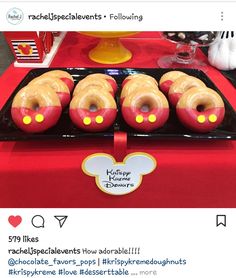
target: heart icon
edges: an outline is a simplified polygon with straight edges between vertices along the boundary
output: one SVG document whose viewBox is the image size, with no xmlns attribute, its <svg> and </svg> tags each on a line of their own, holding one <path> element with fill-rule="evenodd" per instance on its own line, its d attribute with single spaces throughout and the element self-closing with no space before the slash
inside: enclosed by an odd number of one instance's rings
<svg viewBox="0 0 236 278">
<path fill-rule="evenodd" d="M 9 215 L 8 221 L 12 226 L 16 228 L 22 221 L 21 215 L 20 217 L 19 215 L 15 216 L 11 215 L 10 217 Z"/>
</svg>

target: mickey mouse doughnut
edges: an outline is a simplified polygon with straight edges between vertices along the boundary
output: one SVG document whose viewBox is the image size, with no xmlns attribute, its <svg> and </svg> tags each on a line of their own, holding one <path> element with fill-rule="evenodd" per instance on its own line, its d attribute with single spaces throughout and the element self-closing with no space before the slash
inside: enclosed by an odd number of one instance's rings
<svg viewBox="0 0 236 278">
<path fill-rule="evenodd" d="M 161 91 L 167 95 L 169 91 L 170 87 L 176 79 L 177 80 L 179 77 L 184 76 L 188 75 L 183 72 L 179 71 L 170 71 L 164 74 L 163 74 L 159 82 L 159 86 Z"/>
<path fill-rule="evenodd" d="M 214 130 L 223 120 L 225 112 L 224 103 L 220 95 L 213 90 L 207 87 L 203 88 L 199 88 L 195 87 L 196 88 L 189 89 L 180 99 L 177 105 L 176 109 L 177 115 L 182 124 L 191 130 L 201 133 L 205 133 Z"/>
<path fill-rule="evenodd" d="M 13 100 L 11 111 L 12 118 L 15 124 L 22 130 L 29 133 L 37 133 L 42 132 L 55 125 L 59 119 L 62 111 L 61 105 L 58 97 L 55 92 L 50 86 L 46 85 L 28 85 L 20 90 L 16 95 Z"/>
<path fill-rule="evenodd" d="M 63 81 L 58 78 L 53 77 L 49 76 L 42 75 L 38 77 L 33 79 L 28 85 L 48 85 L 55 91 L 59 98 L 63 109 L 65 107 L 69 104 L 70 100 L 70 92 L 67 86 Z"/>
<path fill-rule="evenodd" d="M 156 79 L 151 76 L 150 76 L 146 74 L 141 74 L 142 73 L 138 74 L 133 74 L 128 76 L 123 80 L 122 85 L 122 89 L 127 83 L 128 82 L 132 80 L 136 80 L 134 79 L 138 80 L 138 79 L 144 82 L 145 81 L 149 83 L 153 83 L 157 85 L 158 87 L 158 83 Z"/>
<path fill-rule="evenodd" d="M 69 114 L 72 121 L 76 126 L 86 131 L 93 132 L 97 132 L 105 130 L 111 126 L 115 120 L 117 114 L 117 110 L 116 103 L 114 99 L 111 94 L 104 89 L 99 88 L 95 86 L 91 86 L 86 88 L 79 93 L 74 96 L 70 104 Z"/>
<path fill-rule="evenodd" d="M 199 79 L 195 77 L 191 76 L 184 76 L 180 77 L 176 80 L 174 82 L 170 87 L 168 95 L 168 98 L 170 102 L 175 107 L 178 101 L 185 92 L 189 89 L 195 87 L 206 87 L 206 85 Z"/>
<path fill-rule="evenodd" d="M 114 95 L 117 90 L 118 86 L 117 87 L 117 83 L 115 79 L 109 75 L 101 73 L 97 73 L 93 74 L 90 74 L 84 78 L 88 80 L 97 79 L 103 79 L 110 83 L 110 84 L 112 87 L 114 93 Z"/>
<path fill-rule="evenodd" d="M 149 89 L 153 91 L 159 92 L 158 86 L 157 83 L 156 83 L 149 79 L 141 78 L 135 78 L 130 80 L 126 83 L 122 89 L 120 97 L 120 103 L 122 104 L 125 98 L 129 95 L 141 88 L 148 90 Z"/>
<path fill-rule="evenodd" d="M 153 92 L 149 90 L 144 91 L 141 87 L 141 89 L 134 92 L 127 96 L 124 100 L 122 106 L 122 113 L 123 117 L 127 124 L 137 130 L 145 132 L 150 132 L 154 130 L 163 126 L 167 120 L 169 115 L 169 107 L 168 102 L 165 96 L 160 92 Z"/>
<path fill-rule="evenodd" d="M 113 97 L 114 97 L 114 93 L 111 83 L 106 80 L 102 78 L 88 78 L 88 76 L 80 81 L 79 81 L 74 90 L 73 95 L 74 96 L 84 90 L 89 90 L 89 86 L 95 86 L 99 89 L 108 91 L 112 96 Z"/>
<path fill-rule="evenodd" d="M 66 84 L 69 89 L 69 90 L 71 93 L 74 87 L 74 81 L 72 76 L 67 71 L 59 70 L 52 70 L 50 71 L 49 71 L 41 75 L 42 76 L 48 76 L 55 77 L 60 79 Z"/>
</svg>

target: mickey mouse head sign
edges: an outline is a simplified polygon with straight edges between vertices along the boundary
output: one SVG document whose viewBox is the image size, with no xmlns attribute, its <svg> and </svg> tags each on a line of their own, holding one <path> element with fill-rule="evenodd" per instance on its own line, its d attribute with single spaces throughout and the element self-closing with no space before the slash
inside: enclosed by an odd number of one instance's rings
<svg viewBox="0 0 236 278">
<path fill-rule="evenodd" d="M 94 154 L 89 156 L 83 161 L 82 166 L 84 173 L 90 176 L 94 176 L 96 183 L 100 190 L 108 194 L 115 195 L 124 195 L 132 192 L 137 189 L 140 185 L 142 181 L 143 175 L 146 175 L 152 172 L 156 167 L 156 161 L 151 155 L 144 153 L 136 152 L 138 153 L 133 153 L 126 156 L 122 163 L 117 163 L 115 159 L 110 155 L 104 153 L 100 153 Z"/>
</svg>

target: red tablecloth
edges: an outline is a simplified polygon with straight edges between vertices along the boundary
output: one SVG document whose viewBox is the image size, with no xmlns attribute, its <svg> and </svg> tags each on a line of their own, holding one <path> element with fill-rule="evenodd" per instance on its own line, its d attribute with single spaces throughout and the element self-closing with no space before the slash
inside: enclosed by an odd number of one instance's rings
<svg viewBox="0 0 236 278">
<path fill-rule="evenodd" d="M 70 141 L 0 142 L 0 207 L 236 207 L 236 141 L 147 141 L 143 139 L 136 139 L 128 140 L 128 153 L 136 151 L 142 151 L 150 153 L 156 158 L 158 166 L 154 172 L 144 177 L 142 185 L 133 193 L 123 196 L 112 196 L 105 194 L 98 189 L 92 177 L 85 176 L 81 169 L 81 163 L 87 155 L 97 152 L 104 152 L 112 154 L 113 148 L 113 143 L 111 139 L 101 140 L 91 140 Z M 157 67 L 156 61 L 160 56 L 172 53 L 175 45 L 161 40 L 157 32 L 139 34 L 132 38 L 122 38 L 123 43 L 134 53 L 131 61 L 111 67 Z M 91 38 L 75 33 L 68 33 L 52 63 L 51 67 L 100 67 L 101 65 L 91 62 L 87 56 L 88 51 L 96 44 L 97 39 Z M 12 64 L 0 78 L 0 106 L 1 108 L 16 86 L 30 69 L 14 68 Z M 231 103 L 236 109 L 236 91 L 233 87 L 223 76 L 219 71 L 209 66 L 207 74 Z M 204 55 L 198 50 L 197 56 L 207 62 Z"/>
</svg>

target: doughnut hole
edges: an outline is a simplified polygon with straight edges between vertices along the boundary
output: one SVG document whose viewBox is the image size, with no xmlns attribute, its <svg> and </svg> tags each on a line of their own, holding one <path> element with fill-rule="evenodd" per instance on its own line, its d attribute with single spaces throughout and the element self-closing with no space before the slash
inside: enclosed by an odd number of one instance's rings
<svg viewBox="0 0 236 278">
<path fill-rule="evenodd" d="M 144 113 L 148 113 L 153 110 L 156 106 L 154 102 L 153 104 L 150 100 L 151 99 L 139 99 L 141 100 L 137 102 L 137 107 L 140 111 Z"/>
<path fill-rule="evenodd" d="M 103 107 L 104 107 L 104 104 L 103 99 L 98 98 L 100 97 L 94 97 L 94 98 L 90 96 L 89 95 L 87 99 L 87 103 L 86 103 L 86 99 L 85 97 L 81 102 L 83 102 L 81 106 L 88 110 L 88 111 L 92 113 L 96 113 L 98 111 Z M 85 102 L 84 102 L 82 101 L 85 101 Z"/>
<path fill-rule="evenodd" d="M 90 112 L 96 112 L 98 109 L 97 105 L 95 104 L 90 104 L 89 109 Z"/>
<path fill-rule="evenodd" d="M 40 107 L 39 103 L 35 101 L 35 102 L 32 103 L 32 108 L 31 108 L 33 111 L 37 111 L 41 108 Z"/>
<path fill-rule="evenodd" d="M 197 105 L 196 109 L 198 112 L 202 112 L 205 111 L 205 106 L 201 104 Z"/>
<path fill-rule="evenodd" d="M 151 109 L 149 104 L 144 104 L 140 107 L 140 111 L 143 112 L 149 112 Z"/>
<path fill-rule="evenodd" d="M 207 99 L 200 99 L 198 102 L 196 99 L 194 104 L 193 102 L 193 108 L 197 110 L 198 112 L 202 112 L 207 111 L 207 110 L 212 108 L 216 106 L 213 104 L 215 104 L 213 100 L 209 98 L 205 98 Z"/>
<path fill-rule="evenodd" d="M 136 106 L 137 108 L 140 112 L 147 113 L 151 112 L 151 111 L 159 106 L 158 100 L 153 100 L 153 98 L 149 96 L 142 96 L 138 98 L 137 98 L 135 102 L 136 102 Z"/>
<path fill-rule="evenodd" d="M 31 110 L 36 112 L 39 111 L 42 106 L 44 106 L 44 104 L 42 100 L 34 96 L 32 97 L 27 98 L 29 99 L 25 99 L 23 107 L 27 107 L 31 109 Z"/>
</svg>

